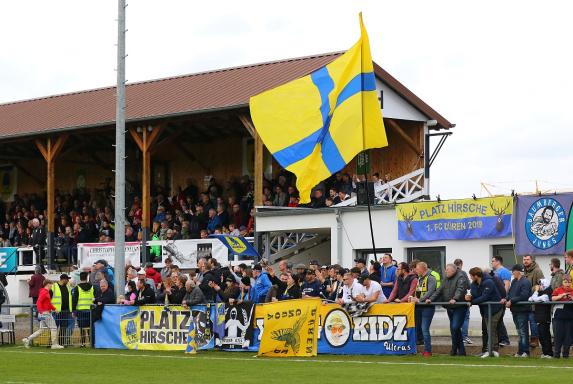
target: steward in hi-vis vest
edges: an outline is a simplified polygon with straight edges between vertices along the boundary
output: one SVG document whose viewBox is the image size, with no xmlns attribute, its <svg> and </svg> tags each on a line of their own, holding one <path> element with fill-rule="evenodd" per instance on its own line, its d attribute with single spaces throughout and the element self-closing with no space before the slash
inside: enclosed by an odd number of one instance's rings
<svg viewBox="0 0 573 384">
<path fill-rule="evenodd" d="M 80 272 L 80 283 L 73 289 L 72 294 L 73 306 L 77 319 L 78 327 L 80 328 L 81 342 L 81 346 L 85 348 L 86 341 L 90 342 L 90 333 L 92 317 L 91 314 L 91 310 L 94 303 L 95 293 L 95 289 L 88 281 L 88 272 Z"/>
</svg>

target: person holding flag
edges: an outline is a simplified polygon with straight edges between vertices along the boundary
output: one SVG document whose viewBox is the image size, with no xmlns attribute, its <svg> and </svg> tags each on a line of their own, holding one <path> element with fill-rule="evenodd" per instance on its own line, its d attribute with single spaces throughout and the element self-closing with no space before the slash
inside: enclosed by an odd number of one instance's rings
<svg viewBox="0 0 573 384">
<path fill-rule="evenodd" d="M 360 15 L 361 36 L 356 44 L 337 59 L 310 74 L 252 97 L 250 101 L 250 113 L 256 129 L 265 145 L 280 165 L 297 176 L 296 186 L 300 193 L 300 205 L 309 203 L 312 189 L 319 183 L 346 166 L 357 154 L 366 149 L 384 147 L 388 144 L 376 89 L 376 84 L 368 37 Z"/>
</svg>

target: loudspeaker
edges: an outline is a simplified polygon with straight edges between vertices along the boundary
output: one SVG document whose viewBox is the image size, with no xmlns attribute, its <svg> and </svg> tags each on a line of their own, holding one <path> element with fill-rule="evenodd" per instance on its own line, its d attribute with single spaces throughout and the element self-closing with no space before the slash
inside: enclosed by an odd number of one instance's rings
<svg viewBox="0 0 573 384">
<path fill-rule="evenodd" d="M 360 205 L 367 205 L 368 203 L 365 183 L 364 181 L 362 182 L 357 183 L 357 204 Z M 374 205 L 374 187 L 373 182 L 369 181 L 368 184 L 368 191 L 371 205 Z"/>
</svg>

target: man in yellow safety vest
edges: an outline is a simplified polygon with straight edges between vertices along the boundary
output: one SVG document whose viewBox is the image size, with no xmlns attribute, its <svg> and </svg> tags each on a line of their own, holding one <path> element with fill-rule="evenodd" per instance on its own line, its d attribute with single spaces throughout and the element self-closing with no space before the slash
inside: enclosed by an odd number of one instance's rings
<svg viewBox="0 0 573 384">
<path fill-rule="evenodd" d="M 90 342 L 91 318 L 91 309 L 94 302 L 95 293 L 94 288 L 88 281 L 88 272 L 80 272 L 80 282 L 72 291 L 73 309 L 77 319 L 78 326 L 80 329 L 80 337 L 81 347 L 86 347 L 86 341 Z"/>
<path fill-rule="evenodd" d="M 52 285 L 52 303 L 56 309 L 55 318 L 56 324 L 58 328 L 59 340 L 59 345 L 66 346 L 71 345 L 71 336 L 73 329 L 74 322 L 72 316 L 72 302 L 71 287 L 69 283 L 70 277 L 65 273 L 60 276 L 59 281 L 55 284 Z"/>
</svg>

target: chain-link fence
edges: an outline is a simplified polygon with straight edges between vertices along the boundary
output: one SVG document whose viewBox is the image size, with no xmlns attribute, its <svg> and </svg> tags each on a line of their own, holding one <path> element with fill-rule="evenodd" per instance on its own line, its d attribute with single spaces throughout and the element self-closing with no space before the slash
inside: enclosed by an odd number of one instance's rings
<svg viewBox="0 0 573 384">
<path fill-rule="evenodd" d="M 4 337 L 6 343 L 18 343 L 22 340 L 27 339 L 30 345 L 50 347 L 54 345 L 60 345 L 66 347 L 90 347 L 93 345 L 92 340 L 92 314 L 90 310 L 73 312 L 65 311 L 48 313 L 35 315 L 35 307 L 31 305 L 3 305 L 2 308 L 4 319 L 13 321 L 3 322 L 0 331 Z"/>
</svg>

